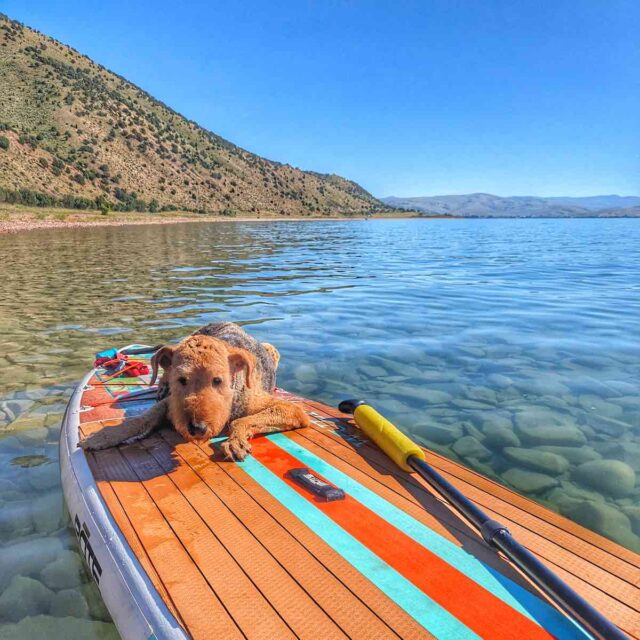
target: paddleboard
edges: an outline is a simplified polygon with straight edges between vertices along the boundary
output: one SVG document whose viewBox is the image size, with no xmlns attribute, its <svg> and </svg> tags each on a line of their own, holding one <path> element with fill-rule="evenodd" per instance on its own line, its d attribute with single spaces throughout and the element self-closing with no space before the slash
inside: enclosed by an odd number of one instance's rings
<svg viewBox="0 0 640 640">
<path fill-rule="evenodd" d="M 558 610 L 510 564 L 498 554 L 418 478 L 399 469 L 356 429 L 349 417 L 331 407 L 278 390 L 278 395 L 302 405 L 312 420 L 311 428 L 254 438 L 252 455 L 241 463 L 223 460 L 218 447 L 222 438 L 202 444 L 188 443 L 169 428 L 133 444 L 87 454 L 77 447 L 79 440 L 92 432 L 119 424 L 124 417 L 145 411 L 155 400 L 148 391 L 149 375 L 115 376 L 99 366 L 84 377 L 70 399 L 61 432 L 60 455 L 64 493 L 82 555 L 124 640 L 238 638 L 378 639 L 382 638 L 501 639 L 583 639 L 589 637 Z M 427 461 L 486 512 L 507 525 L 514 535 L 578 592 L 634 638 L 640 638 L 639 556 L 445 457 L 427 451 Z"/>
</svg>

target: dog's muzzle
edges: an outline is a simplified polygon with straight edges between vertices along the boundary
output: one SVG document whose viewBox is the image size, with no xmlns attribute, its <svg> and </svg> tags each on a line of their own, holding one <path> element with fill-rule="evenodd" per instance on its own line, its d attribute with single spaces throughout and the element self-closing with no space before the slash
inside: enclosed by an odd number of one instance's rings
<svg viewBox="0 0 640 640">
<path fill-rule="evenodd" d="M 187 429 L 189 434 L 194 437 L 200 437 L 204 436 L 207 432 L 207 425 L 201 422 L 189 422 Z"/>
</svg>

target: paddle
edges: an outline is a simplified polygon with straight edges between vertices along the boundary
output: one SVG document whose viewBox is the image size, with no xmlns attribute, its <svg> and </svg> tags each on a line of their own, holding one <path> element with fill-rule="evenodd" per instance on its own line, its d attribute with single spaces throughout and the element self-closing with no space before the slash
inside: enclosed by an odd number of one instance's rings
<svg viewBox="0 0 640 640">
<path fill-rule="evenodd" d="M 345 400 L 338 405 L 341 412 L 353 415 L 356 425 L 385 453 L 404 471 L 416 472 L 456 510 L 466 518 L 480 533 L 487 544 L 500 551 L 529 577 L 548 597 L 597 640 L 628 640 L 627 636 L 594 608 L 513 537 L 507 527 L 492 519 L 427 463 L 424 450 L 402 433 L 395 426 L 362 400 Z"/>
</svg>

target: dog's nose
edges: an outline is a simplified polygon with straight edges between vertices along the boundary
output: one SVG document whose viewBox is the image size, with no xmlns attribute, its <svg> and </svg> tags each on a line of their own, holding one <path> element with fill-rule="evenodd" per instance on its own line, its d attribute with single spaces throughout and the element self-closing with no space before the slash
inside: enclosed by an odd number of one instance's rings
<svg viewBox="0 0 640 640">
<path fill-rule="evenodd" d="M 196 437 L 204 435 L 207 430 L 207 425 L 201 422 L 189 422 L 188 427 L 188 431 L 190 435 Z"/>
</svg>

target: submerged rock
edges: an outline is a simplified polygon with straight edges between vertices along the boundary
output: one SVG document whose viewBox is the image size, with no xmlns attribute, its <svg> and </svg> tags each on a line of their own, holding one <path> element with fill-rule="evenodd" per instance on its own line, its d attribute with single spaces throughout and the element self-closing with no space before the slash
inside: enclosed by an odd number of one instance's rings
<svg viewBox="0 0 640 640">
<path fill-rule="evenodd" d="M 507 376 L 501 374 L 493 373 L 487 377 L 488 382 L 489 382 L 495 387 L 502 388 L 506 388 L 513 385 L 514 381 Z"/>
<path fill-rule="evenodd" d="M 500 412 L 493 410 L 495 411 L 483 412 L 475 412 L 471 414 L 471 418 L 476 425 L 484 431 L 490 426 L 499 426 L 511 430 L 513 429 L 513 425 L 509 412 Z"/>
<path fill-rule="evenodd" d="M 608 456 L 622 461 L 629 465 L 636 471 L 640 471 L 640 443 L 634 442 L 625 442 L 624 444 L 621 443 L 617 443 L 609 449 Z"/>
<path fill-rule="evenodd" d="M 625 408 L 636 409 L 640 409 L 640 396 L 636 395 L 629 395 L 615 398 L 614 402 L 619 405 Z"/>
<path fill-rule="evenodd" d="M 58 617 L 62 617 L 71 616 L 77 618 L 87 618 L 89 615 L 89 606 L 83 595 L 80 591 L 73 589 L 66 589 L 56 593 L 52 599 L 50 611 L 51 615 Z"/>
<path fill-rule="evenodd" d="M 601 502 L 605 502 L 605 496 L 598 492 L 577 485 L 567 480 L 561 480 L 560 486 L 567 495 L 578 500 L 588 500 Z"/>
<path fill-rule="evenodd" d="M 470 400 L 462 398 L 457 398 L 452 401 L 452 404 L 462 409 L 469 410 L 489 410 L 495 408 L 492 405 L 474 400 Z"/>
<path fill-rule="evenodd" d="M 358 367 L 358 371 L 366 377 L 371 378 L 378 378 L 387 376 L 387 371 L 383 368 L 379 366 L 363 364 Z"/>
<path fill-rule="evenodd" d="M 419 385 L 423 384 L 425 382 L 453 382 L 456 378 L 455 373 L 438 370 L 426 370 L 421 372 L 420 377 L 410 381 L 411 383 Z"/>
<path fill-rule="evenodd" d="M 19 494 L 19 490 L 17 485 L 13 482 L 9 480 L 0 478 L 0 500 L 13 500 L 16 494 Z"/>
<path fill-rule="evenodd" d="M 557 486 L 558 482 L 556 479 L 548 475 L 520 468 L 510 468 L 502 474 L 503 479 L 505 480 L 519 491 L 525 493 L 538 493 Z"/>
<path fill-rule="evenodd" d="M 616 404 L 607 401 L 598 396 L 589 394 L 579 396 L 578 401 L 581 407 L 586 410 L 602 416 L 606 416 L 612 418 L 619 418 L 622 414 L 622 408 Z"/>
<path fill-rule="evenodd" d="M 542 396 L 551 396 L 558 397 L 569 393 L 568 387 L 547 374 L 542 375 L 538 374 L 535 378 L 528 379 L 520 381 L 516 381 L 515 386 L 524 393 Z"/>
<path fill-rule="evenodd" d="M 484 442 L 489 446 L 500 449 L 506 447 L 519 447 L 521 443 L 518 437 L 511 429 L 499 424 L 486 424 L 483 428 L 485 436 Z"/>
<path fill-rule="evenodd" d="M 0 597 L 0 619 L 7 620 L 14 622 L 26 617 L 49 612 L 54 593 L 40 582 L 30 577 L 15 576 Z"/>
<path fill-rule="evenodd" d="M 318 375 L 316 369 L 313 365 L 307 364 L 300 364 L 294 371 L 294 375 L 297 380 L 304 383 L 310 383 L 318 381 Z"/>
<path fill-rule="evenodd" d="M 19 437 L 20 432 L 44 427 L 45 416 L 41 414 L 23 414 L 10 423 L 7 428 L 13 432 Z"/>
<path fill-rule="evenodd" d="M 34 489 L 41 490 L 47 490 L 60 485 L 60 470 L 57 464 L 46 464 L 29 469 L 29 482 Z"/>
<path fill-rule="evenodd" d="M 543 405 L 551 408 L 558 409 L 565 411 L 570 411 L 570 404 L 564 399 L 556 396 L 552 396 L 544 395 L 537 400 Z"/>
<path fill-rule="evenodd" d="M 603 502 L 582 501 L 580 503 L 561 507 L 561 513 L 582 525 L 635 551 L 640 551 L 640 538 L 632 532 L 630 520 L 624 513 Z"/>
<path fill-rule="evenodd" d="M 22 414 L 29 410 L 33 406 L 34 402 L 26 399 L 13 399 L 0 403 L 0 408 L 14 420 Z"/>
<path fill-rule="evenodd" d="M 619 443 L 612 441 L 595 441 L 589 443 L 594 449 L 604 457 L 607 458 L 616 457 L 610 454 L 619 446 Z"/>
<path fill-rule="evenodd" d="M 20 442 L 16 436 L 10 435 L 12 436 L 0 437 L 0 452 L 13 454 L 18 453 L 24 451 L 24 445 Z"/>
<path fill-rule="evenodd" d="M 102 597 L 98 588 L 94 582 L 90 582 L 81 586 L 80 589 L 88 605 L 90 615 L 92 619 L 99 620 L 106 622 L 110 622 L 112 619 Z"/>
<path fill-rule="evenodd" d="M 0 509 L 0 541 L 5 541 L 32 533 L 33 527 L 31 516 L 31 502 L 24 500 L 20 501 L 10 502 L 2 505 Z"/>
<path fill-rule="evenodd" d="M 57 554 L 62 551 L 62 542 L 56 538 L 36 538 L 20 542 L 17 542 L 0 547 L 0 566 L 2 570 L 0 574 L 0 592 L 4 589 L 15 575 L 34 576 L 38 575 L 41 569 L 56 558 Z"/>
<path fill-rule="evenodd" d="M 572 446 L 578 446 L 584 444 L 587 440 L 584 434 L 577 427 L 567 424 L 545 424 L 543 421 L 534 425 L 524 423 L 516 418 L 516 423 L 517 427 L 516 432 L 520 437 L 524 443 L 535 446 L 549 444 L 553 445 Z"/>
<path fill-rule="evenodd" d="M 583 413 L 580 418 L 588 427 L 592 428 L 597 435 L 608 437 L 618 438 L 630 429 L 630 425 L 625 422 L 615 419 L 599 415 Z"/>
<path fill-rule="evenodd" d="M 62 498 L 62 494 L 58 492 L 53 492 L 39 496 L 33 501 L 32 518 L 35 530 L 40 533 L 50 533 L 60 528 L 64 521 L 64 511 Z"/>
<path fill-rule="evenodd" d="M 41 422 L 43 426 L 23 431 L 19 431 L 16 435 L 17 439 L 28 449 L 43 444 L 48 438 L 49 434 L 48 430 L 44 425 L 44 417 Z"/>
<path fill-rule="evenodd" d="M 491 456 L 491 451 L 484 446 L 478 439 L 471 435 L 467 435 L 459 439 L 453 444 L 452 448 L 455 453 L 462 457 L 472 457 L 481 460 L 488 460 Z"/>
<path fill-rule="evenodd" d="M 500 478 L 496 473 L 494 469 L 488 464 L 482 461 L 472 457 L 465 458 L 465 463 L 470 467 L 479 473 L 491 479 L 496 481 L 501 482 Z"/>
<path fill-rule="evenodd" d="M 394 419 L 397 420 L 397 416 L 401 414 L 412 414 L 410 407 L 403 403 L 393 398 L 380 398 L 376 404 L 381 407 L 383 411 L 390 415 L 394 414 Z"/>
<path fill-rule="evenodd" d="M 619 460 L 614 460 L 604 459 L 587 462 L 580 465 L 576 468 L 573 474 L 574 479 L 584 485 L 595 489 L 613 497 L 623 497 L 629 494 L 635 488 L 635 472 L 630 466 Z"/>
<path fill-rule="evenodd" d="M 564 458 L 554 453 L 537 450 L 527 449 L 515 447 L 507 447 L 503 449 L 502 454 L 509 460 L 519 465 L 536 471 L 540 471 L 554 476 L 559 475 L 565 472 L 569 469 L 570 463 Z"/>
<path fill-rule="evenodd" d="M 54 589 L 67 589 L 75 587 L 86 581 L 84 569 L 81 558 L 76 552 L 70 550 L 66 550 L 58 554 L 58 558 L 45 567 L 41 573 L 41 578 L 44 584 Z"/>
<path fill-rule="evenodd" d="M 462 429 L 458 426 L 445 426 L 437 424 L 419 423 L 412 427 L 411 431 L 416 434 L 418 434 L 430 441 L 441 444 L 449 444 L 462 437 L 463 433 Z"/>
<path fill-rule="evenodd" d="M 475 426 L 472 422 L 468 421 L 464 421 L 459 424 L 463 429 L 465 434 L 469 435 L 474 437 L 481 442 L 483 442 L 485 438 L 484 433 Z"/>
<path fill-rule="evenodd" d="M 44 425 L 48 428 L 50 437 L 56 435 L 52 431 L 51 427 L 55 427 L 55 432 L 56 434 L 61 425 L 63 414 L 57 414 L 47 413 L 45 417 Z"/>
<path fill-rule="evenodd" d="M 631 524 L 632 529 L 636 535 L 640 536 L 640 505 L 633 505 L 631 506 L 622 507 L 621 510 L 629 519 Z"/>
<path fill-rule="evenodd" d="M 15 394 L 15 398 L 19 399 L 40 400 L 47 397 L 48 393 L 48 389 L 38 388 L 32 388 Z"/>
<path fill-rule="evenodd" d="M 455 453 L 453 453 L 449 447 L 429 440 L 425 438 L 418 434 L 415 435 L 415 440 L 419 445 L 428 450 L 432 451 L 449 458 L 457 460 L 458 458 Z"/>
<path fill-rule="evenodd" d="M 465 396 L 470 400 L 473 400 L 495 405 L 497 400 L 495 391 L 489 388 L 480 386 L 475 386 L 473 387 L 467 387 L 464 392 Z"/>
<path fill-rule="evenodd" d="M 109 623 L 92 621 L 70 617 L 58 618 L 46 615 L 25 618 L 16 624 L 5 625 L 0 627 L 0 637 L 4 640 L 47 639 L 62 638 L 66 640 L 86 640 L 90 638 L 94 640 L 119 640 L 119 636 L 114 625 Z"/>
<path fill-rule="evenodd" d="M 449 402 L 452 400 L 452 396 L 448 393 L 439 390 L 427 389 L 420 394 L 422 399 L 423 399 L 430 404 L 444 404 Z"/>
<path fill-rule="evenodd" d="M 537 447 L 538 450 L 545 451 L 559 455 L 566 459 L 572 464 L 580 464 L 594 460 L 597 460 L 602 458 L 601 454 L 594 449 L 588 446 L 578 447 L 574 447 L 547 445 L 544 445 Z"/>
<path fill-rule="evenodd" d="M 546 500 L 554 505 L 558 510 L 579 504 L 582 500 L 574 497 L 567 494 L 563 488 L 559 487 L 555 487 L 544 496 Z"/>
</svg>

